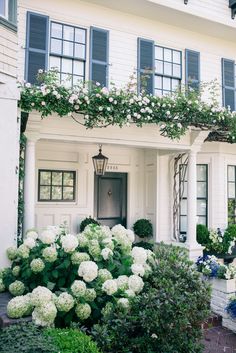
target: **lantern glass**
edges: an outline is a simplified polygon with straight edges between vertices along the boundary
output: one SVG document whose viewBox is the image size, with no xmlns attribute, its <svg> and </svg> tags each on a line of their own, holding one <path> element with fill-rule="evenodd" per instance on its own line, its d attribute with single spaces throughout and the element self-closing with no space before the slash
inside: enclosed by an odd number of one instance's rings
<svg viewBox="0 0 236 353">
<path fill-rule="evenodd" d="M 104 175 L 105 173 L 108 161 L 108 158 L 102 154 L 102 149 L 100 145 L 99 150 L 99 154 L 95 156 L 92 157 L 94 168 L 96 175 Z"/>
</svg>

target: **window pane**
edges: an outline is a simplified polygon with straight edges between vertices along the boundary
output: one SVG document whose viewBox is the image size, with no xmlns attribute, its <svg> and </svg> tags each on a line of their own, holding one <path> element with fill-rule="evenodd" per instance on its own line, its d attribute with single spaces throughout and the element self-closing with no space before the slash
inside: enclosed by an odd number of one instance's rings
<svg viewBox="0 0 236 353">
<path fill-rule="evenodd" d="M 207 226 L 207 218 L 204 216 L 198 216 L 197 219 L 197 224 L 202 224 Z"/>
<path fill-rule="evenodd" d="M 156 72 L 162 74 L 163 74 L 163 62 L 157 61 L 156 62 Z"/>
<path fill-rule="evenodd" d="M 66 186 L 73 186 L 74 180 L 74 173 L 68 172 L 64 172 L 63 179 L 63 185 Z"/>
<path fill-rule="evenodd" d="M 73 75 L 72 79 L 73 81 L 73 85 L 78 85 L 80 83 L 82 83 L 80 82 L 84 80 L 84 77 Z"/>
<path fill-rule="evenodd" d="M 59 72 L 60 70 L 60 58 L 58 57 L 51 56 L 50 59 L 50 69 L 51 69 L 53 68 L 58 70 Z"/>
<path fill-rule="evenodd" d="M 180 65 L 173 64 L 173 76 L 178 77 L 179 77 L 180 79 L 181 75 Z"/>
<path fill-rule="evenodd" d="M 52 185 L 62 185 L 62 172 L 52 172 Z"/>
<path fill-rule="evenodd" d="M 62 74 L 61 77 L 61 81 L 62 81 L 64 86 L 69 87 L 73 86 L 72 85 L 72 76 L 68 74 Z"/>
<path fill-rule="evenodd" d="M 172 51 L 169 49 L 164 49 L 164 60 L 167 61 L 171 62 L 172 60 Z"/>
<path fill-rule="evenodd" d="M 63 39 L 67 40 L 74 41 L 74 28 L 70 26 L 64 26 L 64 30 Z"/>
<path fill-rule="evenodd" d="M 173 51 L 173 62 L 176 63 L 180 64 L 181 62 L 181 56 L 179 51 Z"/>
<path fill-rule="evenodd" d="M 185 216 L 181 216 L 180 219 L 180 231 L 183 232 L 187 232 L 187 217 Z"/>
<path fill-rule="evenodd" d="M 86 31 L 85 30 L 76 28 L 75 31 L 75 40 L 76 42 L 85 43 L 85 35 Z"/>
<path fill-rule="evenodd" d="M 50 185 L 51 183 L 51 172 L 49 171 L 41 171 L 40 174 L 40 185 Z"/>
<path fill-rule="evenodd" d="M 62 59 L 62 72 L 72 74 L 72 65 L 73 61 L 70 59 Z"/>
<path fill-rule="evenodd" d="M 170 76 L 172 76 L 172 64 L 170 63 L 164 62 L 164 74 Z"/>
<path fill-rule="evenodd" d="M 155 92 L 156 96 L 161 97 L 162 95 L 162 90 L 155 90 Z"/>
<path fill-rule="evenodd" d="M 206 200 L 197 200 L 197 215 L 201 216 L 205 216 L 207 213 Z"/>
<path fill-rule="evenodd" d="M 62 26 L 61 24 L 53 23 L 52 22 L 51 31 L 51 36 L 54 37 L 58 38 L 62 38 Z"/>
<path fill-rule="evenodd" d="M 228 198 L 235 198 L 235 183 L 230 183 L 232 182 L 228 183 Z"/>
<path fill-rule="evenodd" d="M 207 194 L 207 183 L 205 182 L 197 182 L 197 197 L 201 197 L 206 198 Z"/>
<path fill-rule="evenodd" d="M 235 167 L 233 166 L 228 166 L 228 181 L 230 181 L 234 182 L 235 180 Z"/>
<path fill-rule="evenodd" d="M 55 53 L 56 54 L 61 54 L 62 52 L 62 41 L 57 39 L 51 39 L 51 52 Z"/>
<path fill-rule="evenodd" d="M 75 42 L 75 52 L 74 54 L 75 58 L 80 58 L 85 59 L 85 46 L 82 44 L 76 44 Z"/>
<path fill-rule="evenodd" d="M 163 60 L 163 48 L 157 47 L 155 47 L 155 59 Z"/>
<path fill-rule="evenodd" d="M 5 8 L 5 0 L 0 0 L 0 14 L 4 16 L 5 16 L 6 9 Z"/>
<path fill-rule="evenodd" d="M 155 88 L 163 89 L 162 88 L 162 77 L 158 76 L 155 76 Z"/>
<path fill-rule="evenodd" d="M 73 56 L 74 55 L 73 52 L 73 42 L 71 42 L 63 41 L 63 55 L 69 56 Z"/>
<path fill-rule="evenodd" d="M 180 168 L 180 176 L 181 180 L 183 180 L 187 181 L 187 166 L 185 165 L 181 165 Z"/>
<path fill-rule="evenodd" d="M 206 181 L 207 177 L 206 169 L 206 165 L 198 165 L 197 168 L 197 180 L 200 181 Z"/>
<path fill-rule="evenodd" d="M 228 215 L 231 216 L 235 216 L 235 200 L 228 200 Z"/>
<path fill-rule="evenodd" d="M 41 186 L 40 188 L 40 192 L 39 199 L 42 200 L 50 200 L 50 186 Z"/>
<path fill-rule="evenodd" d="M 170 92 L 171 88 L 171 79 L 169 78 L 163 77 L 163 89 L 165 90 L 169 90 Z"/>
<path fill-rule="evenodd" d="M 172 91 L 176 91 L 179 87 L 179 85 L 180 81 L 175 79 L 172 79 Z"/>
<path fill-rule="evenodd" d="M 182 199 L 181 202 L 181 215 L 187 215 L 187 200 L 186 199 Z"/>
<path fill-rule="evenodd" d="M 187 181 L 185 181 L 183 186 L 184 186 L 182 197 L 187 197 L 187 185 L 188 187 L 187 183 L 188 185 Z"/>
<path fill-rule="evenodd" d="M 54 187 L 53 185 L 52 190 L 52 200 L 61 200 L 62 198 L 62 188 L 60 187 L 56 187 L 58 186 Z"/>
<path fill-rule="evenodd" d="M 73 187 L 64 187 L 63 190 L 63 200 L 73 200 L 74 196 L 73 193 Z"/>
</svg>

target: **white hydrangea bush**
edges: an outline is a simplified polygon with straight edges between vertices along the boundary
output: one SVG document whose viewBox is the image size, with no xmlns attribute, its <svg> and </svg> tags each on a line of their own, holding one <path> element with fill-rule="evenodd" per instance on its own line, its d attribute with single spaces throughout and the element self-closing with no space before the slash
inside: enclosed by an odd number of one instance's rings
<svg viewBox="0 0 236 353">
<path fill-rule="evenodd" d="M 121 310 L 129 310 L 131 299 L 142 291 L 146 279 L 152 271 L 152 266 L 155 262 L 155 256 L 150 250 L 146 250 L 133 244 L 135 238 L 132 230 L 128 230 L 121 225 L 117 225 L 112 228 L 91 224 L 86 227 L 82 233 L 75 235 L 69 233 L 65 227 L 49 226 L 40 233 L 35 230 L 28 231 L 24 241 L 17 249 L 12 247 L 7 252 L 8 257 L 12 262 L 11 268 L 0 270 L 0 291 L 9 290 L 15 297 L 9 302 L 7 312 L 9 317 L 18 318 L 31 314 L 33 322 L 37 325 L 44 327 L 57 326 L 58 322 L 62 320 L 67 324 L 72 321 L 87 322 L 94 322 L 107 313 L 113 308 L 117 307 Z"/>
</svg>

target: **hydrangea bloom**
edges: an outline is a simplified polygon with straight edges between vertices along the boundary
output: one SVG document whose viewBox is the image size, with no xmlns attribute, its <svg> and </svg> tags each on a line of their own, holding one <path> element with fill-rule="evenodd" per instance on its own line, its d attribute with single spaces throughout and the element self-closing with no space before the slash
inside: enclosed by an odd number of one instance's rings
<svg viewBox="0 0 236 353">
<path fill-rule="evenodd" d="M 142 291 L 144 284 L 143 279 L 136 275 L 131 275 L 129 278 L 128 282 L 129 288 L 130 289 L 134 291 L 136 293 L 140 293 Z"/>
<path fill-rule="evenodd" d="M 126 289 L 128 290 L 124 290 L 126 291 L 124 292 L 127 296 L 133 298 L 131 297 L 135 297 L 135 292 L 131 289 Z"/>
<path fill-rule="evenodd" d="M 117 292 L 118 288 L 116 280 L 110 279 L 112 280 L 108 280 L 103 283 L 102 288 L 103 291 L 106 292 L 107 295 L 112 295 Z"/>
<path fill-rule="evenodd" d="M 36 242 L 33 238 L 29 237 L 25 239 L 23 243 L 25 245 L 30 249 L 32 249 L 36 246 Z"/>
<path fill-rule="evenodd" d="M 18 254 L 17 249 L 18 248 L 11 246 L 13 247 L 9 247 L 7 250 L 7 256 L 10 261 L 11 259 L 11 261 L 16 259 Z"/>
<path fill-rule="evenodd" d="M 8 302 L 7 309 L 7 313 L 8 317 L 13 318 L 19 318 L 23 317 L 26 313 L 29 307 L 29 301 L 26 296 L 19 296 L 12 299 Z"/>
<path fill-rule="evenodd" d="M 104 260 L 108 260 L 109 258 L 113 256 L 113 252 L 112 250 L 108 248 L 104 248 L 101 252 L 101 254 Z"/>
<path fill-rule="evenodd" d="M 29 230 L 28 232 L 27 230 L 26 237 L 27 238 L 31 238 L 35 240 L 38 238 L 38 233 L 34 230 Z"/>
<path fill-rule="evenodd" d="M 79 246 L 82 247 L 82 248 L 87 246 L 89 242 L 87 238 L 84 234 L 81 233 L 77 235 L 77 238 L 79 242 Z"/>
<path fill-rule="evenodd" d="M 127 238 L 128 236 L 129 241 L 133 243 L 135 239 L 135 236 L 133 231 L 129 229 L 127 229 L 126 232 Z"/>
<path fill-rule="evenodd" d="M 140 264 L 145 264 L 147 260 L 147 255 L 146 250 L 140 247 L 134 247 L 132 250 L 131 254 L 133 258 L 135 263 Z"/>
<path fill-rule="evenodd" d="M 45 265 L 43 261 L 44 260 L 42 260 L 39 258 L 35 259 L 33 259 L 30 264 L 30 266 L 31 270 L 35 273 L 39 273 L 43 271 L 45 267 Z"/>
<path fill-rule="evenodd" d="M 113 310 L 113 304 L 111 302 L 107 302 L 103 309 L 102 308 L 101 312 L 104 317 L 108 317 L 111 313 Z"/>
<path fill-rule="evenodd" d="M 142 277 L 144 276 L 145 272 L 144 266 L 142 264 L 138 264 L 136 263 L 131 266 L 131 270 L 133 274 L 138 276 L 138 275 Z"/>
<path fill-rule="evenodd" d="M 14 296 L 20 296 L 24 293 L 25 289 L 25 286 L 23 282 L 17 280 L 15 281 L 9 285 L 9 292 Z"/>
<path fill-rule="evenodd" d="M 54 243 L 56 239 L 56 235 L 55 235 L 54 231 L 53 231 L 49 229 L 48 230 L 44 230 L 39 237 L 39 238 L 42 242 L 42 243 L 50 245 L 50 244 Z"/>
<path fill-rule="evenodd" d="M 107 226 L 101 226 L 101 230 L 104 235 L 105 238 L 111 238 L 112 236 L 112 234 L 110 228 Z"/>
<path fill-rule="evenodd" d="M 90 258 L 89 254 L 88 254 L 84 252 L 74 252 L 71 256 L 71 260 L 72 264 L 76 265 L 80 265 L 81 262 L 85 261 L 89 261 L 90 259 Z"/>
<path fill-rule="evenodd" d="M 61 238 L 61 241 L 62 247 L 66 253 L 72 253 L 78 247 L 79 243 L 77 237 L 71 234 L 67 234 Z"/>
<path fill-rule="evenodd" d="M 101 249 L 99 243 L 97 239 L 94 239 L 90 240 L 90 241 L 88 245 L 89 254 L 95 259 L 97 259 L 101 253 Z"/>
<path fill-rule="evenodd" d="M 12 270 L 12 274 L 16 277 L 18 277 L 20 273 L 20 266 L 14 266 Z"/>
<path fill-rule="evenodd" d="M 31 294 L 31 302 L 33 306 L 40 306 L 46 303 L 47 302 L 51 301 L 53 298 L 52 293 L 48 288 L 41 286 L 39 286 L 33 290 Z"/>
<path fill-rule="evenodd" d="M 87 288 L 85 293 L 84 298 L 86 301 L 90 302 L 94 301 L 97 295 L 95 289 L 91 288 Z"/>
<path fill-rule="evenodd" d="M 98 276 L 101 281 L 104 282 L 109 279 L 112 279 L 113 277 L 111 273 L 111 272 L 106 269 L 100 269 L 98 272 Z"/>
<path fill-rule="evenodd" d="M 37 326 L 48 327 L 52 326 L 56 317 L 57 313 L 57 310 L 55 304 L 51 301 L 49 302 L 47 302 L 40 306 L 36 307 L 33 311 L 32 316 L 32 320 Z"/>
<path fill-rule="evenodd" d="M 115 225 L 111 230 L 113 236 L 118 239 L 124 236 L 126 236 L 126 230 L 124 226 L 123 228 L 123 226 L 119 224 L 120 225 Z"/>
<path fill-rule="evenodd" d="M 79 280 L 75 280 L 72 285 L 71 288 L 71 290 L 73 294 L 76 298 L 83 297 L 85 295 L 86 291 L 86 285 L 83 281 Z"/>
<path fill-rule="evenodd" d="M 128 276 L 124 275 L 120 275 L 116 280 L 118 288 L 122 290 L 128 289 L 128 278 L 129 280 Z"/>
<path fill-rule="evenodd" d="M 101 241 L 102 245 L 109 249 L 114 250 L 115 245 L 114 244 L 113 240 L 110 238 L 106 238 Z"/>
<path fill-rule="evenodd" d="M 86 304 L 77 304 L 76 309 L 75 307 L 75 312 L 76 314 L 80 320 L 86 320 L 91 314 L 91 308 L 89 304 L 85 303 Z"/>
<path fill-rule="evenodd" d="M 58 311 L 67 312 L 71 310 L 73 308 L 74 304 L 74 300 L 72 296 L 72 295 L 69 294 L 65 292 L 59 295 L 55 303 L 58 310 Z"/>
<path fill-rule="evenodd" d="M 0 279 L 0 293 L 5 291 L 5 286 L 2 279 Z"/>
<path fill-rule="evenodd" d="M 46 262 L 52 263 L 56 261 L 57 259 L 58 253 L 57 255 L 57 250 L 53 247 L 46 247 L 44 250 L 43 248 L 42 255 Z"/>
<path fill-rule="evenodd" d="M 17 250 L 17 255 L 22 258 L 25 259 L 29 257 L 29 252 L 30 252 L 29 248 L 25 245 L 23 244 L 19 246 Z"/>
<path fill-rule="evenodd" d="M 83 261 L 80 265 L 78 271 L 78 275 L 81 277 L 83 277 L 84 281 L 89 282 L 93 281 L 98 275 L 98 267 L 96 263 L 92 261 Z"/>
<path fill-rule="evenodd" d="M 119 298 L 117 302 L 118 306 L 122 307 L 120 308 L 128 309 L 130 305 L 129 302 L 130 301 L 126 298 Z"/>
</svg>

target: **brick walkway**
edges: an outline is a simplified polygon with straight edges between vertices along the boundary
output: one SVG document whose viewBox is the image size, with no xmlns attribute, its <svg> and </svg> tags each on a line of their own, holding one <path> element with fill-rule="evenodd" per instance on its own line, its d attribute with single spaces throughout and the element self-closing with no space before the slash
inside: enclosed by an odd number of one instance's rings
<svg viewBox="0 0 236 353">
<path fill-rule="evenodd" d="M 205 348 L 204 353 L 236 353 L 236 334 L 235 334 L 227 329 L 222 327 L 215 327 L 205 330 L 204 338 L 205 336 L 204 342 Z"/>
</svg>

